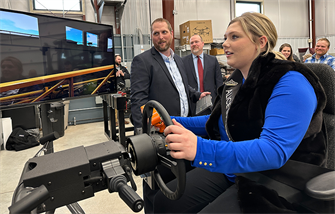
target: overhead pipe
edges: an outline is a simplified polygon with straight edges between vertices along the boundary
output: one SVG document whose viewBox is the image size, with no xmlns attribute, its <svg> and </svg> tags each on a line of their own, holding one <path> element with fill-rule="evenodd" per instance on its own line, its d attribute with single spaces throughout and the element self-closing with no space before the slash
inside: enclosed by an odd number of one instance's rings
<svg viewBox="0 0 335 214">
<path fill-rule="evenodd" d="M 315 0 L 312 0 L 312 8 L 311 6 L 312 14 L 312 47 L 314 48 L 316 44 L 316 35 L 315 24 L 316 23 L 315 19 L 316 21 L 315 16 Z"/>
<path fill-rule="evenodd" d="M 123 25 L 121 23 L 121 17 L 120 20 L 120 30 L 121 44 L 121 50 L 122 62 L 125 62 L 124 52 L 124 48 L 123 35 L 122 36 L 123 30 L 122 29 Z"/>
<path fill-rule="evenodd" d="M 98 9 L 97 0 L 90 0 L 91 2 L 92 7 L 94 11 L 94 15 L 95 21 L 96 23 L 100 23 L 100 18 L 99 20 L 98 12 L 97 12 L 99 8 Z"/>
<path fill-rule="evenodd" d="M 149 5 L 148 3 L 149 11 L 149 19 L 150 33 L 150 38 L 151 36 L 151 26 L 152 20 L 151 5 L 151 0 L 149 0 Z M 152 41 L 149 37 L 149 43 L 151 47 L 152 45 Z"/>
<path fill-rule="evenodd" d="M 119 15 L 119 10 L 116 9 L 116 6 L 115 8 L 115 14 L 114 12 L 115 16 L 115 33 L 117 34 L 121 34 L 121 21 Z"/>
<path fill-rule="evenodd" d="M 123 33 L 122 17 L 125 5 L 126 5 L 127 1 L 128 0 L 126 0 L 117 7 L 115 5 L 115 16 L 116 30 L 116 34 L 120 34 L 121 42 L 121 52 L 122 62 L 125 62 L 124 51 Z"/>
<path fill-rule="evenodd" d="M 309 46 L 310 48 L 314 48 L 316 43 L 315 26 L 315 0 L 309 0 L 309 32 Z"/>
<path fill-rule="evenodd" d="M 167 19 L 170 23 L 174 34 L 174 0 L 162 0 L 163 18 Z M 174 51 L 174 38 L 173 36 L 172 41 L 170 48 Z"/>
<path fill-rule="evenodd" d="M 230 21 L 234 19 L 235 17 L 235 10 L 236 12 L 235 7 L 236 0 L 230 0 Z"/>
<path fill-rule="evenodd" d="M 127 1 L 128 0 L 125 0 L 123 3 L 119 4 L 114 7 L 115 15 L 115 30 L 116 34 L 121 34 L 121 21 L 124 8 Z"/>
</svg>

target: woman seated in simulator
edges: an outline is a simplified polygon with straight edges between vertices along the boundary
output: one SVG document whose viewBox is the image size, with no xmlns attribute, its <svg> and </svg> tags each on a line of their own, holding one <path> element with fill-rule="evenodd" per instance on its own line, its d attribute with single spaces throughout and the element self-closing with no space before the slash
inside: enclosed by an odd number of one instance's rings
<svg viewBox="0 0 335 214">
<path fill-rule="evenodd" d="M 211 115 L 192 117 L 173 117 L 173 125 L 167 127 L 164 132 L 170 153 L 173 158 L 190 160 L 196 168 L 186 174 L 186 188 L 184 194 L 179 200 L 174 201 L 167 199 L 159 190 L 154 199 L 154 213 L 218 213 L 227 212 L 228 208 L 235 205 L 230 202 L 235 199 L 226 195 L 231 193 L 226 190 L 235 183 L 235 173 L 255 172 L 281 168 L 289 159 L 319 165 L 324 162 L 325 154 L 325 140 L 314 140 L 322 135 L 322 111 L 325 106 L 325 93 L 317 77 L 303 64 L 290 61 L 275 59 L 275 55 L 271 52 L 275 46 L 278 36 L 274 25 L 269 18 L 262 14 L 248 12 L 232 20 L 225 33 L 223 47 L 227 57 L 227 63 L 236 69 L 223 85 L 218 90 L 218 96 L 215 102 Z M 175 188 L 176 184 L 175 180 L 166 185 L 171 189 Z M 209 139 L 198 137 L 207 135 Z M 235 209 L 240 209 L 237 202 Z"/>
</svg>

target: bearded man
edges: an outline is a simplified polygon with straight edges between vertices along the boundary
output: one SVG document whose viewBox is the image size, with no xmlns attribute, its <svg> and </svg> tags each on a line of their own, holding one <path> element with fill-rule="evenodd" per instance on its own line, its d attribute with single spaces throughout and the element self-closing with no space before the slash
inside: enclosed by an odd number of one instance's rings
<svg viewBox="0 0 335 214">
<path fill-rule="evenodd" d="M 142 115 L 140 107 L 151 100 L 155 100 L 162 104 L 167 111 L 172 116 L 181 116 L 186 117 L 193 114 L 189 104 L 195 102 L 211 92 L 199 92 L 189 87 L 184 65 L 182 59 L 177 55 L 173 51 L 170 47 L 172 43 L 173 33 L 171 25 L 166 19 L 158 18 L 151 25 L 151 34 L 154 47 L 134 57 L 131 66 L 131 74 L 130 78 L 131 84 L 131 110 L 133 123 L 135 130 L 142 127 Z M 151 190 L 144 180 L 143 185 L 143 193 L 145 205 L 145 213 L 152 213 L 152 204 L 153 198 L 157 190 Z M 165 183 L 173 179 L 174 175 L 164 167 L 159 169 L 161 176 Z"/>
<path fill-rule="evenodd" d="M 140 108 L 141 106 L 146 104 L 149 100 L 155 100 L 162 104 L 171 116 L 181 116 L 186 117 L 192 114 L 190 107 L 190 103 L 198 101 L 200 97 L 206 96 L 210 92 L 199 92 L 189 87 L 184 64 L 179 56 L 175 54 L 170 47 L 172 43 L 173 33 L 170 23 L 166 19 L 158 18 L 151 24 L 151 34 L 154 47 L 136 56 L 133 60 L 131 66 L 131 75 L 130 79 L 131 83 L 131 104 L 133 124 L 135 128 L 142 128 L 142 114 Z"/>
<path fill-rule="evenodd" d="M 329 54 L 327 54 L 330 48 L 330 41 L 326 38 L 320 38 L 317 42 L 315 48 L 315 53 L 310 57 L 305 60 L 305 63 L 319 63 L 326 64 L 330 66 L 335 70 L 335 57 Z"/>
</svg>

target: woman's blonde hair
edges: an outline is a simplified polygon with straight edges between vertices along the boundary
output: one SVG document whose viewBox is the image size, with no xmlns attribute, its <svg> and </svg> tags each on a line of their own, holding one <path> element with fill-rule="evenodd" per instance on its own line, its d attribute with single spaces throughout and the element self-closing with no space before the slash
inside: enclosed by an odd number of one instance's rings
<svg viewBox="0 0 335 214">
<path fill-rule="evenodd" d="M 285 56 L 280 52 L 276 51 L 270 51 L 275 54 L 275 58 L 278 59 L 283 60 L 287 60 Z"/>
<path fill-rule="evenodd" d="M 258 45 L 258 38 L 262 36 L 266 36 L 267 38 L 266 50 L 264 54 L 262 55 L 266 55 L 271 51 L 272 51 L 276 44 L 278 36 L 277 33 L 275 26 L 269 18 L 263 14 L 254 12 L 247 12 L 240 15 L 242 16 L 237 17 L 230 22 L 229 25 L 233 23 L 238 22 L 241 24 L 243 30 L 247 35 L 252 42 Z M 261 51 L 259 47 L 258 49 L 258 53 L 262 52 Z"/>
</svg>

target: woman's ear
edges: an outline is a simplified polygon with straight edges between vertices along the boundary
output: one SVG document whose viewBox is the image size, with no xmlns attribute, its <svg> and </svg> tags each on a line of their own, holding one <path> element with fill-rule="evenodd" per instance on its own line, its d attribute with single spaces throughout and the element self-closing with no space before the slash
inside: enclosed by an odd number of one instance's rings
<svg viewBox="0 0 335 214">
<path fill-rule="evenodd" d="M 262 50 L 265 46 L 266 47 L 268 41 L 267 37 L 263 35 L 264 36 L 259 37 L 260 47 Z"/>
</svg>

